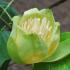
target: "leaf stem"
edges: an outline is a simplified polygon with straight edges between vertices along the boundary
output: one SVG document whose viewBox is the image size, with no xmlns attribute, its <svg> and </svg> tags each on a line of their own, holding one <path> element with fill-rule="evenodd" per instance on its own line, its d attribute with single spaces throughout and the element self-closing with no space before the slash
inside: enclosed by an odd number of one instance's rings
<svg viewBox="0 0 70 70">
<path fill-rule="evenodd" d="M 6 61 L 5 61 L 1 68 L 0 69 L 1 70 L 7 70 L 9 65 L 10 59 Z"/>
<path fill-rule="evenodd" d="M 34 69 L 34 64 L 32 64 L 32 70 Z"/>
</svg>

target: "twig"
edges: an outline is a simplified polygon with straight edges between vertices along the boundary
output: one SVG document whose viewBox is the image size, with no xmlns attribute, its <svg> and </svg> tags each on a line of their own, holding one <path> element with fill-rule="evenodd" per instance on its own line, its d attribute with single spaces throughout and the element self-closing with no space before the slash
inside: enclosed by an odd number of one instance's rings
<svg viewBox="0 0 70 70">
<path fill-rule="evenodd" d="M 7 12 L 6 10 L 9 8 L 14 1 L 15 0 L 11 0 L 8 5 L 7 5 L 5 9 L 2 10 L 4 10 L 1 15 L 2 16 L 5 12 L 7 14 L 10 19 L 11 19 L 11 17 Z"/>
<path fill-rule="evenodd" d="M 55 7 L 65 2 L 66 1 L 68 0 L 59 0 L 59 1 L 49 6 L 48 8 L 50 8 L 50 9 Z"/>
<path fill-rule="evenodd" d="M 0 19 L 4 22 L 6 26 L 9 26 L 7 27 L 11 29 L 11 25 L 9 25 L 9 23 L 4 20 L 4 19 L 0 17 Z"/>
<path fill-rule="evenodd" d="M 5 9 L 1 7 L 3 10 L 2 14 L 0 15 L 0 19 L 4 22 L 6 26 L 8 26 L 9 29 L 11 29 L 11 25 L 8 24 L 2 17 L 3 14 L 6 13 L 10 19 L 12 21 L 11 17 L 6 10 L 7 10 L 10 5 L 15 1 L 13 0 L 11 0 L 9 4 L 7 5 Z"/>
<path fill-rule="evenodd" d="M 5 25 L 0 29 L 0 33 L 4 30 L 6 26 Z"/>
</svg>

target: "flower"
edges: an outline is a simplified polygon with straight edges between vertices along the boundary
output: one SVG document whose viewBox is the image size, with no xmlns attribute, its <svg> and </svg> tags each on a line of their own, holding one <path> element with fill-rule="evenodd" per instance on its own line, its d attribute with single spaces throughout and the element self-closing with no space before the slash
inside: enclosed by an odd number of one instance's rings
<svg viewBox="0 0 70 70">
<path fill-rule="evenodd" d="M 8 40 L 7 46 L 10 57 L 17 63 L 26 64 L 31 64 L 41 62 L 43 62 L 44 59 L 50 58 L 50 57 L 56 50 L 59 45 L 60 37 L 60 26 L 59 22 L 55 22 L 52 11 L 49 9 L 45 9 L 39 10 L 36 8 L 32 8 L 34 9 L 31 9 L 27 11 L 26 10 L 22 16 L 14 16 L 12 20 L 13 22 L 12 31 Z"/>
</svg>

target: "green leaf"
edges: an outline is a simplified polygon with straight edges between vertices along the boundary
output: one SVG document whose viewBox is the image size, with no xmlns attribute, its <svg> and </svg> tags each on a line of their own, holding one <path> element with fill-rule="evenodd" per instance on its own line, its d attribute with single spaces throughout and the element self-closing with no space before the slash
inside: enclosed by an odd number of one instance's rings
<svg viewBox="0 0 70 70">
<path fill-rule="evenodd" d="M 7 31 L 1 31 L 0 34 L 0 67 L 6 60 L 10 59 L 9 58 L 7 50 L 7 41 L 10 33 Z"/>
<path fill-rule="evenodd" d="M 43 63 L 39 63 L 34 65 L 34 69 L 32 70 L 70 70 L 70 54 L 69 56 L 59 61 L 54 62 L 50 62 L 46 63 L 47 62 Z"/>
<path fill-rule="evenodd" d="M 65 32 L 61 34 L 61 39 L 60 44 L 56 51 L 52 56 L 47 59 L 48 60 L 44 62 L 50 62 L 57 61 L 65 57 L 70 54 L 70 32 Z"/>
<path fill-rule="evenodd" d="M 61 36 L 60 42 L 65 41 L 65 40 L 70 38 L 70 32 L 65 32 L 61 33 L 61 34 L 60 38 Z"/>
</svg>

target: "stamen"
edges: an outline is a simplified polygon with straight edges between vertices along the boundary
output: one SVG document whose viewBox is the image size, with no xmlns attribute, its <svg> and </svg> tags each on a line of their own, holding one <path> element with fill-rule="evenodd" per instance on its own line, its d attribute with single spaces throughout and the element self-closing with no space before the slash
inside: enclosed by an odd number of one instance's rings
<svg viewBox="0 0 70 70">
<path fill-rule="evenodd" d="M 42 20 L 42 23 L 45 24 L 47 23 L 47 20 L 45 16 Z"/>
<path fill-rule="evenodd" d="M 48 30 L 49 32 L 52 28 L 52 27 L 51 25 Z"/>
<path fill-rule="evenodd" d="M 32 28 L 32 32 L 38 33 L 39 32 L 40 24 L 40 20 L 41 19 L 37 18 L 32 19 L 35 21 L 33 21 L 34 23 Z"/>
<path fill-rule="evenodd" d="M 47 31 L 49 28 L 49 24 L 47 22 L 46 29 Z"/>
<path fill-rule="evenodd" d="M 31 20 L 29 18 L 27 22 L 28 23 L 27 27 L 27 31 L 31 30 L 30 29 L 31 24 Z"/>
<path fill-rule="evenodd" d="M 28 29 L 27 28 L 27 24 L 28 24 L 26 20 L 23 27 L 24 30 Z"/>
<path fill-rule="evenodd" d="M 34 18 L 34 24 L 39 23 L 39 19 L 38 18 Z"/>
</svg>

